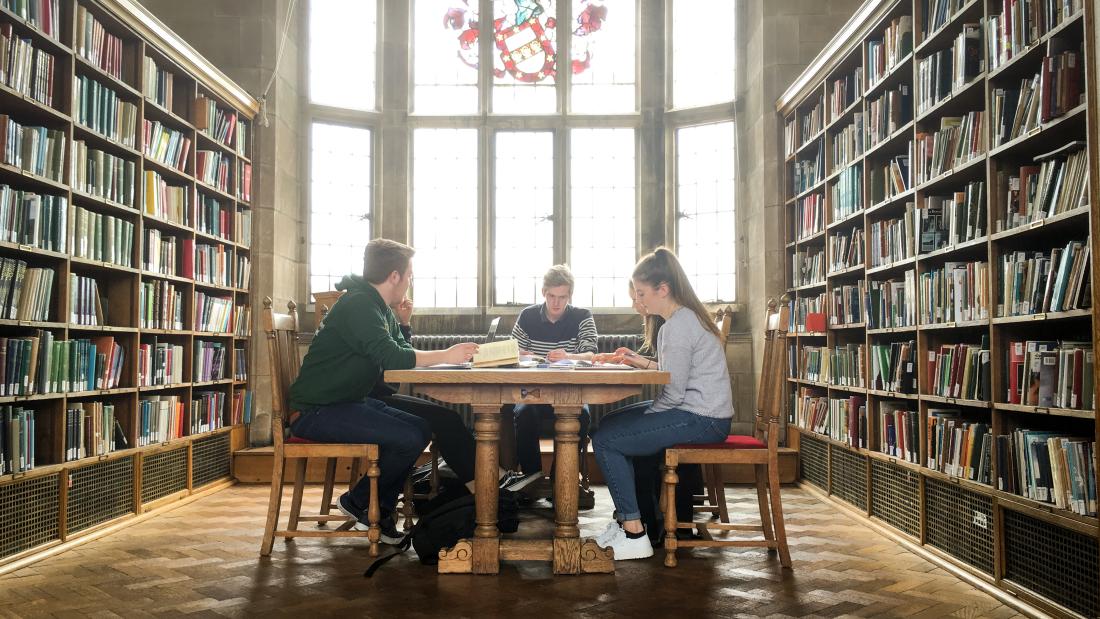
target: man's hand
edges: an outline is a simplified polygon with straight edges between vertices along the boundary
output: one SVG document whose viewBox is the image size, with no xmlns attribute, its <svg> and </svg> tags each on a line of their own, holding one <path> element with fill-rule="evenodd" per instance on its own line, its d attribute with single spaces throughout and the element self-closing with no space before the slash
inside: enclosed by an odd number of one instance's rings
<svg viewBox="0 0 1100 619">
<path fill-rule="evenodd" d="M 401 325 L 408 326 L 410 323 L 413 310 L 413 303 L 409 298 L 405 297 L 393 308 L 396 315 Z"/>
<path fill-rule="evenodd" d="M 546 357 L 549 362 L 555 362 L 563 360 L 568 358 L 568 355 L 564 349 L 556 349 L 549 352 Z"/>
<path fill-rule="evenodd" d="M 452 346 L 445 351 L 444 358 L 442 363 L 455 364 L 459 364 L 469 362 L 478 351 L 478 345 L 474 343 L 461 343 Z"/>
</svg>

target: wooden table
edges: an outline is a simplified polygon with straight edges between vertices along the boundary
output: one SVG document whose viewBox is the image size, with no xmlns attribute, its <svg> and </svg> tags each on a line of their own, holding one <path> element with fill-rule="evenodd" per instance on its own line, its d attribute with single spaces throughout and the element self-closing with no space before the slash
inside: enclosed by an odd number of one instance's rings
<svg viewBox="0 0 1100 619">
<path fill-rule="evenodd" d="M 471 405 L 475 416 L 476 461 L 475 478 L 476 500 L 476 526 L 473 540 L 460 540 L 453 548 L 441 550 L 438 573 L 497 574 L 500 560 L 552 560 L 554 574 L 610 573 L 614 570 L 611 550 L 600 549 L 593 539 L 580 540 L 578 523 L 578 447 L 580 426 L 579 417 L 583 404 L 609 404 L 640 394 L 645 385 L 668 384 L 668 372 L 644 370 L 477 369 L 455 370 L 412 369 L 385 372 L 385 382 L 409 384 L 414 392 L 448 403 Z M 503 404 L 552 404 L 555 412 L 555 454 L 557 471 L 554 490 L 555 528 L 553 540 L 502 540 L 497 528 L 500 409 Z"/>
</svg>

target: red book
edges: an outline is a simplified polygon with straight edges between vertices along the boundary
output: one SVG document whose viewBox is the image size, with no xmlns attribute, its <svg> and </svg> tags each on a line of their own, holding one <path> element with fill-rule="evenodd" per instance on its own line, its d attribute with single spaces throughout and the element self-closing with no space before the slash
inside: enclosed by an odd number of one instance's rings
<svg viewBox="0 0 1100 619">
<path fill-rule="evenodd" d="M 1024 360 L 1025 355 L 1024 342 L 1020 341 L 1013 341 L 1009 343 L 1008 384 L 1007 402 L 1013 404 L 1021 404 L 1021 388 L 1023 380 Z"/>
<path fill-rule="evenodd" d="M 193 239 L 183 239 L 183 246 L 181 272 L 182 277 L 190 279 L 194 279 L 194 258 L 195 248 Z"/>
</svg>

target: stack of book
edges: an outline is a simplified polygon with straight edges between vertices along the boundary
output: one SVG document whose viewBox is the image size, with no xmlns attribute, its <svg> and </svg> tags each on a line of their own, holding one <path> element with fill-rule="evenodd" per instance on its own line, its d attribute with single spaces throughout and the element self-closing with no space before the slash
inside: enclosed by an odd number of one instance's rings
<svg viewBox="0 0 1100 619">
<path fill-rule="evenodd" d="M 135 130 L 138 113 L 138 107 L 132 103 L 121 100 L 115 91 L 93 79 L 78 75 L 74 84 L 74 106 L 76 121 L 82 126 L 128 148 L 135 148 L 136 139 Z"/>
<path fill-rule="evenodd" d="M 187 137 L 181 132 L 159 122 L 146 119 L 143 126 L 143 142 L 145 146 L 144 155 L 162 164 L 180 171 L 186 172 L 187 157 L 191 146 L 191 139 Z"/>
<path fill-rule="evenodd" d="M 1 163 L 18 168 L 26 172 L 57 182 L 63 182 L 67 144 L 66 132 L 60 129 L 49 129 L 45 127 L 24 125 L 13 120 L 6 114 L 0 114 L 0 149 L 3 157 Z"/>
<path fill-rule="evenodd" d="M 912 203 L 907 203 L 904 214 L 900 217 L 881 220 L 872 222 L 870 229 L 870 249 L 871 267 L 877 267 L 884 266 L 912 258 L 916 255 L 915 211 Z"/>
<path fill-rule="evenodd" d="M 985 320 L 989 317 L 989 303 L 987 298 L 990 281 L 989 263 L 982 261 L 975 262 L 947 262 L 941 267 L 934 267 L 921 273 L 919 277 L 920 297 L 919 318 L 922 325 Z"/>
<path fill-rule="evenodd" d="M 110 337 L 99 337 L 94 339 L 54 340 L 51 331 L 37 330 L 35 336 L 19 338 L 0 338 L 0 375 L 4 376 L 0 388 L 0 396 L 18 395 L 111 389 L 118 387 L 125 351 Z"/>
<path fill-rule="evenodd" d="M 19 37 L 13 33 L 11 24 L 0 22 L 0 82 L 21 94 L 48 106 L 53 106 L 53 87 L 55 72 L 55 57 L 44 50 L 33 47 L 32 39 Z"/>
<path fill-rule="evenodd" d="M 142 398 L 139 403 L 138 414 L 138 445 L 143 446 L 170 441 L 184 436 L 185 404 L 178 395 L 155 395 Z"/>
<path fill-rule="evenodd" d="M 879 405 L 879 452 L 913 463 L 919 463 L 920 439 L 919 435 L 920 421 L 920 414 L 918 410 L 909 410 L 910 406 L 908 403 L 885 401 Z"/>
<path fill-rule="evenodd" d="M 862 265 L 864 264 L 865 237 L 863 229 L 858 227 L 847 231 L 843 231 L 829 236 L 827 252 L 830 258 L 829 271 L 834 272 Z"/>
<path fill-rule="evenodd" d="M 138 357 L 138 372 L 139 386 L 173 385 L 183 383 L 185 356 L 184 346 L 160 341 L 153 337 L 150 342 L 144 342 L 139 346 Z"/>
<path fill-rule="evenodd" d="M 938 351 L 929 350 L 928 373 L 928 390 L 931 395 L 942 397 L 969 400 L 990 401 L 992 396 L 990 357 L 988 336 L 983 335 L 979 345 L 969 344 L 941 345 Z"/>
<path fill-rule="evenodd" d="M 116 79 L 122 80 L 123 63 L 122 42 L 120 38 L 110 33 L 94 16 L 84 5 L 78 3 L 76 9 L 76 25 L 74 31 L 74 49 L 79 55 Z"/>
<path fill-rule="evenodd" d="M 828 429 L 827 435 L 835 440 L 844 442 L 852 446 L 862 448 L 867 447 L 867 414 L 865 398 L 858 395 L 853 395 L 847 398 L 835 398 L 829 400 Z"/>
<path fill-rule="evenodd" d="M 196 225 L 199 232 L 225 239 L 231 241 L 231 231 L 230 226 L 233 219 L 232 207 L 222 203 L 217 199 L 200 193 Z"/>
<path fill-rule="evenodd" d="M 831 385 L 864 388 L 865 346 L 862 344 L 850 343 L 845 345 L 838 345 L 829 350 L 826 374 Z"/>
<path fill-rule="evenodd" d="M 929 56 L 919 61 L 916 81 L 917 101 L 918 113 L 923 113 L 951 95 L 952 91 L 952 68 L 953 54 L 952 50 L 945 49 L 933 53 Z"/>
<path fill-rule="evenodd" d="M 805 145 L 814 137 L 823 130 L 824 124 L 824 104 L 820 97 L 815 106 L 808 111 L 800 114 L 800 145 Z"/>
<path fill-rule="evenodd" d="M 35 416 L 35 411 L 17 406 L 6 405 L 0 407 L 0 475 L 4 475 L 23 472 L 31 470 L 35 467 L 35 435 L 36 431 Z"/>
<path fill-rule="evenodd" d="M 812 159 L 799 160 L 793 164 L 792 175 L 793 184 L 792 189 L 792 193 L 799 194 L 808 190 L 820 181 L 824 179 L 825 175 L 824 160 L 824 154 L 820 148 Z"/>
<path fill-rule="evenodd" d="M 851 106 L 862 92 L 863 68 L 859 67 L 832 82 L 829 95 L 830 118 L 835 119 Z"/>
<path fill-rule="evenodd" d="M 917 370 L 915 363 L 917 352 L 917 346 L 914 340 L 882 344 L 871 344 L 871 366 L 870 370 L 871 382 L 870 389 L 906 394 L 917 393 Z"/>
<path fill-rule="evenodd" d="M 915 270 L 905 270 L 902 277 L 883 281 L 872 280 L 868 282 L 868 295 L 867 328 L 872 329 L 912 327 L 916 325 L 915 316 L 917 287 Z"/>
<path fill-rule="evenodd" d="M 76 206 L 74 210 L 73 237 L 73 255 L 85 259 L 107 262 L 126 267 L 132 267 L 134 224 L 121 218 L 105 215 Z"/>
<path fill-rule="evenodd" d="M 115 431 L 116 422 L 114 405 L 101 402 L 89 402 L 77 403 L 73 402 L 65 411 L 65 434 L 66 440 L 65 461 L 74 461 L 87 457 L 102 456 L 116 449 Z"/>
<path fill-rule="evenodd" d="M 223 343 L 200 340 L 196 340 L 194 344 L 193 377 L 193 382 L 205 382 L 221 380 L 225 378 L 227 363 L 226 347 Z"/>
<path fill-rule="evenodd" d="M 6 185 L 0 185 L 0 240 L 41 249 L 58 252 L 66 252 L 68 212 L 66 197 L 38 193 L 13 188 Z"/>
<path fill-rule="evenodd" d="M 190 413 L 190 434 L 197 434 L 216 430 L 225 426 L 225 417 L 224 413 L 226 396 L 224 392 L 202 391 L 193 394 Z"/>
<path fill-rule="evenodd" d="M 143 94 L 145 98 L 170 111 L 174 100 L 173 77 L 172 73 L 160 68 L 152 58 L 146 56 L 143 60 Z"/>
<path fill-rule="evenodd" d="M 929 409 L 928 416 L 927 439 L 928 468 L 953 476 L 984 484 L 991 484 L 992 441 L 989 423 L 971 422 L 961 419 L 957 410 L 941 409 Z"/>
<path fill-rule="evenodd" d="M 1048 253 L 1039 251 L 1031 252 L 1018 251 L 1008 252 L 1002 256 L 998 278 L 997 317 L 1018 316 L 1050 312 L 1059 312 L 1089 307 L 1091 303 L 1091 279 L 1088 272 L 1090 257 L 1090 244 L 1086 241 L 1071 241 L 1063 247 L 1055 247 Z"/>
<path fill-rule="evenodd" d="M 161 280 L 147 280 L 141 282 L 139 290 L 139 308 L 140 328 L 145 329 L 183 330 L 182 314 L 183 310 L 182 291 L 178 290 L 173 283 Z"/>
<path fill-rule="evenodd" d="M 998 465 L 997 486 L 999 490 L 1022 496 L 1082 515 L 1093 517 L 1097 516 L 1095 452 L 1095 443 L 1087 438 L 1069 436 L 1062 432 L 1019 429 L 1010 434 L 997 436 Z"/>
<path fill-rule="evenodd" d="M 798 427 L 823 435 L 827 434 L 829 423 L 829 401 L 827 396 L 816 394 L 809 388 L 801 388 L 796 409 L 796 423 Z"/>
<path fill-rule="evenodd" d="M 236 337 L 250 337 L 252 332 L 251 317 L 251 307 L 248 305 L 237 305 L 233 314 L 233 332 Z"/>
<path fill-rule="evenodd" d="M 1091 342 L 1024 340 L 1009 341 L 1006 355 L 1007 403 L 1031 406 L 1092 410 L 1095 403 L 1095 382 L 1093 376 L 1094 354 Z"/>
<path fill-rule="evenodd" d="M 797 365 L 798 371 L 792 374 L 804 380 L 816 382 L 825 382 L 830 372 L 830 357 L 826 348 L 813 346 L 805 346 L 800 348 L 801 358 L 801 362 Z M 795 347 L 790 347 L 793 352 Z"/>
<path fill-rule="evenodd" d="M 89 148 L 82 140 L 75 140 L 73 146 L 73 166 L 71 183 L 73 190 L 133 208 L 136 176 L 136 166 L 133 161 L 116 156 L 94 148 Z"/>
</svg>

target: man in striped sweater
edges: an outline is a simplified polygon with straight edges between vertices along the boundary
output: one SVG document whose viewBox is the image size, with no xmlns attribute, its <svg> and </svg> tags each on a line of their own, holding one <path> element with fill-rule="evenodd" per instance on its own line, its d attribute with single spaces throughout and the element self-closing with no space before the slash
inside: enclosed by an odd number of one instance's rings
<svg viewBox="0 0 1100 619">
<path fill-rule="evenodd" d="M 544 276 L 542 291 L 544 303 L 529 306 L 521 312 L 512 330 L 512 336 L 517 342 L 522 354 L 532 354 L 542 356 L 552 362 L 565 359 L 590 360 L 597 351 L 597 330 L 590 310 L 571 306 L 570 302 L 574 286 L 574 278 L 567 265 L 554 265 Z M 553 415 L 552 405 L 520 405 L 515 406 L 516 444 L 519 462 L 525 477 L 543 477 L 539 444 L 539 422 L 542 417 Z M 586 444 L 590 415 L 586 405 L 581 413 L 580 445 Z"/>
</svg>

